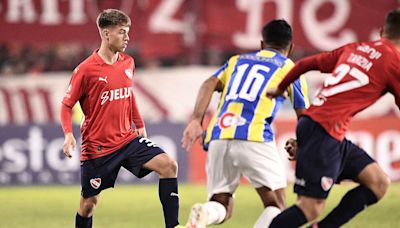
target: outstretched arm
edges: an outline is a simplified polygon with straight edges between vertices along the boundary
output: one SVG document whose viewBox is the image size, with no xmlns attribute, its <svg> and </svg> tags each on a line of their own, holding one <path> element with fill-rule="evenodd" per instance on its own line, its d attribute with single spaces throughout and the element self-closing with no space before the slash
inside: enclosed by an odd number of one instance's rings
<svg viewBox="0 0 400 228">
<path fill-rule="evenodd" d="M 287 87 L 296 80 L 303 74 L 311 70 L 319 70 L 318 65 L 316 60 L 318 55 L 314 55 L 314 56 L 304 58 L 304 59 L 299 60 L 280 83 L 277 88 L 273 88 L 273 89 L 267 91 L 267 97 L 272 98 L 279 97 L 277 96 L 282 96 Z"/>
<path fill-rule="evenodd" d="M 214 77 L 210 77 L 204 82 L 203 83 L 200 88 L 197 96 L 194 110 L 193 115 L 193 119 L 194 119 L 201 123 L 203 120 L 206 111 L 208 107 L 214 91 L 219 90 L 220 86 L 220 82 L 218 78 Z"/>
<path fill-rule="evenodd" d="M 201 86 L 197 96 L 194 111 L 192 117 L 192 119 L 184 130 L 183 135 L 181 142 L 182 142 L 182 147 L 188 151 L 190 151 L 192 147 L 195 140 L 201 136 L 203 131 L 202 126 L 202 122 L 206 111 L 208 107 L 214 91 L 220 91 L 222 86 L 220 80 L 217 78 L 212 76 L 205 81 Z"/>
<path fill-rule="evenodd" d="M 303 74 L 309 71 L 314 70 L 318 70 L 324 73 L 331 73 L 335 67 L 336 63 L 343 51 L 345 47 L 341 47 L 330 52 L 324 52 L 319 54 L 304 58 L 298 61 L 288 74 L 285 77 L 278 86 L 278 87 L 267 91 L 267 97 L 274 98 L 278 96 L 282 96 L 287 87 L 297 79 Z"/>
</svg>

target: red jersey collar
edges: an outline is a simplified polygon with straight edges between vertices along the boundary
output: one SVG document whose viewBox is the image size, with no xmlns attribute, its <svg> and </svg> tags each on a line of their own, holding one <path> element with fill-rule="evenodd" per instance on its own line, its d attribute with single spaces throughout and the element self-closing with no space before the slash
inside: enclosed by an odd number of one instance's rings
<svg viewBox="0 0 400 228">
<path fill-rule="evenodd" d="M 94 59 L 98 64 L 102 65 L 104 64 L 109 65 L 111 64 L 108 64 L 100 57 L 98 53 L 99 49 L 96 49 L 93 53 L 92 55 Z M 119 62 L 124 60 L 124 56 L 119 52 L 118 53 L 118 58 L 116 62 Z"/>
</svg>

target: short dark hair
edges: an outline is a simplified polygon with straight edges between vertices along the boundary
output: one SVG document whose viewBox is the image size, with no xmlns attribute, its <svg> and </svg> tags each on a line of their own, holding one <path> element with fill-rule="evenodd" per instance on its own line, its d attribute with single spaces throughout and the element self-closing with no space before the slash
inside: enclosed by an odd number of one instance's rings
<svg viewBox="0 0 400 228">
<path fill-rule="evenodd" d="M 291 27 L 285 20 L 281 19 L 276 19 L 278 20 L 273 20 L 263 26 L 262 35 L 264 43 L 274 48 L 281 49 L 287 49 L 291 43 L 292 41 L 292 29 Z"/>
<path fill-rule="evenodd" d="M 383 33 L 386 38 L 393 39 L 400 39 L 400 8 L 396 8 L 398 9 L 391 10 L 386 16 L 385 23 L 383 29 Z"/>
<path fill-rule="evenodd" d="M 131 25 L 131 21 L 128 15 L 121 11 L 116 9 L 107 9 L 103 11 L 98 15 L 97 20 L 97 24 L 100 29 L 106 28 L 108 27 L 115 26 L 120 25 L 118 26 L 125 25 L 129 26 Z"/>
</svg>

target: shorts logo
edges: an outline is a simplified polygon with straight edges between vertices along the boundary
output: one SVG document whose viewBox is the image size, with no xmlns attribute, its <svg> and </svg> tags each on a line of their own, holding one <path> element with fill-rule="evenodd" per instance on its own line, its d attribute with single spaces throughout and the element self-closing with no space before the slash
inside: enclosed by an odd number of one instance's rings
<svg viewBox="0 0 400 228">
<path fill-rule="evenodd" d="M 295 177 L 294 183 L 297 185 L 304 187 L 306 186 L 306 182 L 303 178 L 299 178 Z"/>
<path fill-rule="evenodd" d="M 133 75 L 133 73 L 132 69 L 126 69 L 125 72 L 126 76 L 130 79 L 132 79 Z"/>
<path fill-rule="evenodd" d="M 157 147 L 159 146 L 150 140 L 151 139 L 145 138 L 140 138 L 139 141 L 139 143 L 143 143 L 143 142 L 147 145 L 145 146 L 152 147 Z"/>
<path fill-rule="evenodd" d="M 224 129 L 228 128 L 232 126 L 241 126 L 246 124 L 246 119 L 234 113 L 230 112 L 225 112 L 220 118 L 218 122 L 220 128 Z"/>
<path fill-rule="evenodd" d="M 329 177 L 323 176 L 321 179 L 321 186 L 324 191 L 327 191 L 331 188 L 333 184 L 333 179 Z"/>
<path fill-rule="evenodd" d="M 92 178 L 91 180 L 90 178 L 90 182 L 91 186 L 95 189 L 98 189 L 100 187 L 101 183 L 101 178 Z"/>
</svg>

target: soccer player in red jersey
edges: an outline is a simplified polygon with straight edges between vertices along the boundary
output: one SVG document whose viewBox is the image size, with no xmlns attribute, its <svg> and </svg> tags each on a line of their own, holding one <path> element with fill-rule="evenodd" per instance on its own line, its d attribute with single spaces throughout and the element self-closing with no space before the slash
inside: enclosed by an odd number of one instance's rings
<svg viewBox="0 0 400 228">
<path fill-rule="evenodd" d="M 396 104 L 400 108 L 400 9 L 395 9 L 388 13 L 381 33 L 382 38 L 376 41 L 351 43 L 330 52 L 326 52 L 305 58 L 297 62 L 295 66 L 275 89 L 267 91 L 267 96 L 272 98 L 281 95 L 287 86 L 305 72 L 312 70 L 318 70 L 324 73 L 332 73 L 332 76 L 328 77 L 319 93 L 310 107 L 299 120 L 296 131 L 298 147 L 296 157 L 296 176 L 294 190 L 298 195 L 297 203 L 274 218 L 269 227 L 298 227 L 317 218 L 323 209 L 329 192 L 334 183 L 337 183 L 344 179 L 352 179 L 360 184 L 345 194 L 338 206 L 331 211 L 323 220 L 313 225 L 313 227 L 338 227 L 344 224 L 368 206 L 375 203 L 382 198 L 388 189 L 390 182 L 389 178 L 374 160 L 363 150 L 345 138 L 345 133 L 352 117 L 375 102 L 386 93 L 394 94 Z"/>
<path fill-rule="evenodd" d="M 146 138 L 146 132 L 144 123 L 139 113 L 132 88 L 134 68 L 134 60 L 129 56 L 123 53 L 127 46 L 129 40 L 130 18 L 123 12 L 113 9 L 108 9 L 100 13 L 97 19 L 97 24 L 101 38 L 101 47 L 95 51 L 74 70 L 68 89 L 61 106 L 61 122 L 65 136 L 63 151 L 66 156 L 71 157 L 71 150 L 77 145 L 72 132 L 72 109 L 76 102 L 79 101 L 85 117 L 81 127 L 82 142 L 81 155 L 81 181 L 82 189 L 79 209 L 76 215 L 76 227 L 82 228 L 92 227 L 92 216 L 102 190 L 113 187 L 119 171 L 122 166 L 140 179 L 155 170 L 160 176 L 159 185 L 159 196 L 163 208 L 166 227 L 174 227 L 178 225 L 178 213 L 179 205 L 177 181 L 177 163 L 172 158 L 153 142 Z"/>
</svg>

